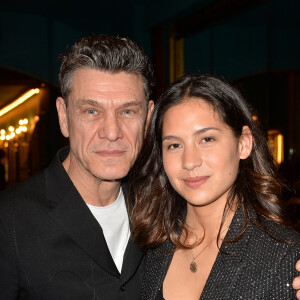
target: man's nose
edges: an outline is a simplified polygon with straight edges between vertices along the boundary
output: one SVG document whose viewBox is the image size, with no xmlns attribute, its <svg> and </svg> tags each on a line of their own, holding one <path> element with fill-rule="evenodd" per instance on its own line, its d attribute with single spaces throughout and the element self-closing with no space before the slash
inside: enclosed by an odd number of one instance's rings
<svg viewBox="0 0 300 300">
<path fill-rule="evenodd" d="M 194 170 L 196 168 L 201 166 L 202 164 L 202 160 L 200 151 L 193 146 L 187 146 L 189 147 L 185 147 L 182 158 L 182 168 L 187 170 L 190 171 Z"/>
<path fill-rule="evenodd" d="M 112 142 L 122 138 L 123 136 L 122 130 L 120 125 L 121 125 L 119 120 L 118 120 L 117 116 L 112 114 L 113 115 L 107 115 L 100 126 L 99 131 L 99 138 L 104 138 Z"/>
</svg>

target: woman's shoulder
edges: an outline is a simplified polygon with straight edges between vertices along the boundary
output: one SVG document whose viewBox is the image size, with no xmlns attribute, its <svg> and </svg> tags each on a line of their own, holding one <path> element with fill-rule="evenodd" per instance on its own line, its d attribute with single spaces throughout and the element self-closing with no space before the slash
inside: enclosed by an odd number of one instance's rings
<svg viewBox="0 0 300 300">
<path fill-rule="evenodd" d="M 231 230 L 230 237 L 233 237 L 239 234 L 243 231 L 243 223 L 246 222 L 247 225 L 244 238 L 248 241 L 249 237 L 253 244 L 257 243 L 258 245 L 262 243 L 269 247 L 275 247 L 280 246 L 280 248 L 299 247 L 300 245 L 300 233 L 294 229 L 286 225 L 284 225 L 269 219 L 263 216 L 258 213 L 253 209 L 249 208 L 248 214 L 250 217 L 246 221 L 241 208 L 239 208 L 236 213 L 233 219 L 232 223 L 230 227 Z"/>
<path fill-rule="evenodd" d="M 278 261 L 290 261 L 293 265 L 300 256 L 300 233 L 290 228 L 272 221 L 264 219 L 262 223 L 263 226 L 258 226 L 254 225 L 254 229 L 251 237 L 251 241 L 253 252 L 260 256 L 266 256 Z"/>
<path fill-rule="evenodd" d="M 259 233 L 262 234 L 269 235 L 271 239 L 270 241 L 278 241 L 286 244 L 295 245 L 300 245 L 300 233 L 296 231 L 296 230 L 292 228 L 275 222 L 264 218 L 262 222 L 263 227 L 259 229 Z"/>
<path fill-rule="evenodd" d="M 226 242 L 222 249 L 229 253 L 233 252 L 242 253 L 250 260 L 253 259 L 258 268 L 261 263 L 261 268 L 268 263 L 273 264 L 276 262 L 278 264 L 281 260 L 286 259 L 292 261 L 296 258 L 300 257 L 300 233 L 288 227 L 270 220 L 258 214 L 253 209 L 251 212 L 251 222 L 248 218 L 247 223 L 246 230 L 243 232 L 243 214 L 240 209 L 236 212 L 231 225 L 228 236 L 229 239 L 234 238 L 240 234 L 243 233 L 241 238 L 236 242 L 227 244 Z"/>
</svg>

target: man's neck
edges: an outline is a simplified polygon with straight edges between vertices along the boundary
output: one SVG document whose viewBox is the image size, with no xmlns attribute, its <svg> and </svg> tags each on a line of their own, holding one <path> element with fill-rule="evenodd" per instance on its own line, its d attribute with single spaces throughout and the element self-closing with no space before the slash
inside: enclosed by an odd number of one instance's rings
<svg viewBox="0 0 300 300">
<path fill-rule="evenodd" d="M 62 164 L 69 176 L 71 180 L 85 202 L 88 204 L 96 206 L 106 206 L 112 204 L 116 200 L 118 196 L 120 191 L 121 181 L 106 181 L 96 178 L 87 172 L 84 177 L 82 173 L 80 173 L 73 169 L 70 163 L 70 156 L 68 156 Z"/>
</svg>

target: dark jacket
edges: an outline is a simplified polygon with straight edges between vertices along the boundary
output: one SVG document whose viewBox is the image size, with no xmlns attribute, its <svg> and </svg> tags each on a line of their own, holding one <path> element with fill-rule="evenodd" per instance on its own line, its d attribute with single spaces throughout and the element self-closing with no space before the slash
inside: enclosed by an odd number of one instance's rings
<svg viewBox="0 0 300 300">
<path fill-rule="evenodd" d="M 136 245 L 130 240 L 126 248 L 121 275 L 117 270 L 106 243 L 101 227 L 88 208 L 65 171 L 61 163 L 67 155 L 69 149 L 60 151 L 48 168 L 38 175 L 2 192 L 0 196 L 0 300 L 27 299 L 72 300 L 138 299 L 143 273 L 143 256 Z"/>
<path fill-rule="evenodd" d="M 264 224 L 277 239 L 294 241 L 292 245 L 278 241 L 266 234 L 262 229 L 255 225 L 249 223 L 245 232 L 241 239 L 234 243 L 223 243 L 220 251 L 214 264 L 201 296 L 200 300 L 238 300 L 242 299 L 253 300 L 272 300 L 270 299 L 287 300 L 296 299 L 295 292 L 292 287 L 292 282 L 294 277 L 299 276 L 299 272 L 295 271 L 295 263 L 300 257 L 300 235 L 295 232 L 277 224 L 263 219 Z M 174 246 L 168 239 L 165 243 L 153 251 L 149 251 L 146 257 L 146 264 L 141 299 L 146 300 L 163 299 L 161 290 L 164 279 L 172 259 Z M 243 221 L 242 210 L 238 210 L 233 219 L 226 237 L 228 239 L 236 236 L 241 232 Z M 225 252 L 230 253 L 230 255 L 223 253 Z M 255 215 L 253 211 L 251 215 Z"/>
</svg>

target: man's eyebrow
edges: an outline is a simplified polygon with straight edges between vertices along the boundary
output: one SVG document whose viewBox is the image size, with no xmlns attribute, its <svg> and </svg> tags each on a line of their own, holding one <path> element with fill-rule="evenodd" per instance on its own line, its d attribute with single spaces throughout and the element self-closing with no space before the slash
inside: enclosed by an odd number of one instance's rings
<svg viewBox="0 0 300 300">
<path fill-rule="evenodd" d="M 220 129 L 215 127 L 207 127 L 200 129 L 193 133 L 193 136 L 196 136 L 211 130 L 215 130 L 220 131 Z M 167 140 L 175 140 L 182 141 L 182 139 L 180 137 L 172 135 L 169 135 L 164 137 L 163 136 L 162 141 Z"/>
<path fill-rule="evenodd" d="M 102 105 L 101 100 L 100 102 L 95 100 L 89 99 L 80 99 L 82 100 L 78 100 L 78 106 L 90 105 L 93 106 L 97 107 L 101 107 Z M 140 101 L 132 101 L 124 103 L 118 108 L 124 108 L 134 106 L 142 106 L 142 102 Z"/>
<path fill-rule="evenodd" d="M 127 102 L 121 105 L 120 108 L 123 108 L 135 106 L 142 106 L 142 102 L 140 101 L 129 101 L 131 102 Z"/>
<path fill-rule="evenodd" d="M 78 100 L 78 106 L 88 105 L 97 106 L 101 106 L 101 105 L 98 101 L 90 99 L 80 99 L 82 100 Z"/>
</svg>

